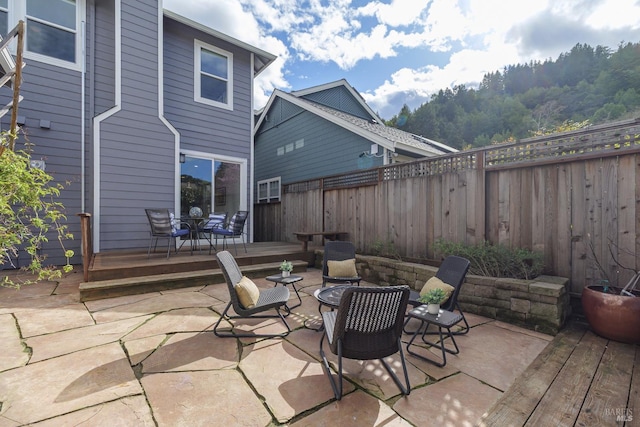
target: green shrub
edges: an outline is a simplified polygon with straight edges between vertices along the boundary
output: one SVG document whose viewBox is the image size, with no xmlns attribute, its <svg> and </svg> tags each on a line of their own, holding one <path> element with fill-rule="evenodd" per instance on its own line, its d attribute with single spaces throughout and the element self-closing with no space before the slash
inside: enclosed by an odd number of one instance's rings
<svg viewBox="0 0 640 427">
<path fill-rule="evenodd" d="M 29 284 L 39 280 L 50 280 L 60 277 L 62 273 L 71 271 L 70 259 L 74 254 L 72 250 L 67 250 L 64 246 L 64 240 L 73 238 L 64 222 L 66 218 L 63 204 L 57 200 L 64 185 L 53 182 L 53 177 L 41 170 L 30 166 L 30 145 L 27 141 L 25 150 L 12 150 L 10 143 L 12 139 L 8 132 L 2 131 L 0 135 L 0 265 L 13 266 L 12 260 L 22 249 L 30 255 L 30 263 L 22 269 L 33 274 L 34 278 L 16 281 L 6 276 L 0 280 L 0 286 L 14 287 L 18 288 L 22 285 Z M 47 255 L 41 252 L 41 248 L 48 240 L 48 236 L 56 236 L 66 258 L 66 263 L 61 270 L 53 266 L 42 265 Z"/>
<path fill-rule="evenodd" d="M 450 242 L 439 239 L 434 244 L 434 251 L 441 256 L 457 255 L 467 259 L 471 262 L 469 274 L 494 277 L 503 277 L 523 279 L 531 279 L 541 274 L 544 268 L 544 262 L 542 253 L 520 248 L 509 248 L 503 245 L 493 245 L 487 241 L 473 245 Z"/>
<path fill-rule="evenodd" d="M 384 257 L 393 258 L 397 260 L 401 260 L 401 257 L 393 241 L 389 239 L 386 240 L 376 239 L 371 246 L 371 254 L 375 256 L 379 256 Z"/>
</svg>

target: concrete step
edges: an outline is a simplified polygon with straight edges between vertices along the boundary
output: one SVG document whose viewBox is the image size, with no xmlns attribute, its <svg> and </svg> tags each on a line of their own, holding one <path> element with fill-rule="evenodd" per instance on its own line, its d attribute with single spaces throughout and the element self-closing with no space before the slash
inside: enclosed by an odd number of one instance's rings
<svg viewBox="0 0 640 427">
<path fill-rule="evenodd" d="M 155 292 L 186 287 L 201 286 L 226 282 L 220 269 L 209 269 L 184 272 L 168 273 L 134 277 L 85 282 L 79 283 L 80 301 L 88 301 L 121 296 Z M 240 266 L 242 273 L 250 278 L 260 278 L 279 273 L 280 262 L 272 263 L 255 264 Z M 292 263 L 294 268 L 293 273 L 307 271 L 308 261 L 294 260 Z"/>
</svg>

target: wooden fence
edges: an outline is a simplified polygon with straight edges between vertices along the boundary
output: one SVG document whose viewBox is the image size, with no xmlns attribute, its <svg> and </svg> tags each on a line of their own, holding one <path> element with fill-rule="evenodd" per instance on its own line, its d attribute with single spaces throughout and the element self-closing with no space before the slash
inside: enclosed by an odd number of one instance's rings
<svg viewBox="0 0 640 427">
<path fill-rule="evenodd" d="M 254 212 L 256 241 L 294 241 L 293 231 L 339 230 L 348 232 L 359 251 L 369 253 L 376 244 L 392 242 L 400 255 L 413 258 L 434 258 L 432 243 L 439 238 L 455 242 L 476 243 L 484 241 L 543 252 L 547 273 L 571 278 L 571 292 L 578 295 L 583 287 L 600 278 L 589 248 L 590 241 L 601 263 L 615 283 L 624 284 L 633 274 L 614 263 L 610 249 L 622 265 L 635 269 L 640 267 L 640 118 L 544 137 L 527 139 L 518 143 L 491 147 L 287 185 L 283 186 L 282 201 L 278 204 L 256 204 Z"/>
</svg>

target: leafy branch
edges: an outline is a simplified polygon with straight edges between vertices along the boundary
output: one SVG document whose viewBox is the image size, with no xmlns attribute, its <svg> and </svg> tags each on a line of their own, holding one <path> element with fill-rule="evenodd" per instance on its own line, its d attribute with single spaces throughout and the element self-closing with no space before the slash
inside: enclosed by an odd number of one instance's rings
<svg viewBox="0 0 640 427">
<path fill-rule="evenodd" d="M 65 186 L 52 182 L 54 178 L 42 170 L 31 166 L 31 145 L 27 139 L 24 150 L 12 150 L 9 143 L 15 139 L 17 135 L 4 131 L 0 135 L 0 264 L 15 267 L 13 259 L 17 258 L 21 249 L 30 255 L 30 263 L 22 269 L 34 274 L 35 278 L 19 281 L 6 276 L 0 281 L 0 285 L 18 288 L 23 285 L 33 283 L 40 280 L 51 280 L 61 277 L 62 273 L 71 271 L 70 259 L 75 253 L 65 248 L 64 241 L 74 237 L 63 222 L 66 218 L 63 204 L 55 200 Z M 42 247 L 54 232 L 66 259 L 66 264 L 62 267 L 62 271 L 54 266 L 44 266 L 46 255 L 41 252 Z"/>
</svg>

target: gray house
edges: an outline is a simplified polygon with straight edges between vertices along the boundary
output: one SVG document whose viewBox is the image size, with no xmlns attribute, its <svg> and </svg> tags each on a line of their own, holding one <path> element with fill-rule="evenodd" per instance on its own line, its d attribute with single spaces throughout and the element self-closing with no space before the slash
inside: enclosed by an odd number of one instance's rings
<svg viewBox="0 0 640 427">
<path fill-rule="evenodd" d="M 166 10 L 158 0 L 50 0 L 44 1 L 0 0 L 0 32 L 5 35 L 20 19 L 26 22 L 25 62 L 18 122 L 30 141 L 35 144 L 32 157 L 59 182 L 69 182 L 61 196 L 75 240 L 67 245 L 77 253 L 73 262 L 80 262 L 79 220 L 75 213 L 87 212 L 92 215 L 94 252 L 117 249 L 147 248 L 149 235 L 144 208 L 167 208 L 184 216 L 192 206 L 200 207 L 204 212 L 252 210 L 253 131 L 254 126 L 253 79 L 275 59 L 273 55 Z M 51 246 L 50 263 L 59 264 L 64 259 L 55 242 Z M 6 105 L 12 93 L 8 90 L 0 92 L 0 102 Z M 10 128 L 8 114 L 0 124 L 4 130 Z"/>
<path fill-rule="evenodd" d="M 447 145 L 385 125 L 359 94 L 345 79 L 291 93 L 275 90 L 256 120 L 255 133 L 255 161 L 256 203 L 266 203 L 280 200 L 280 187 L 285 184 L 385 165 L 392 163 L 409 161 L 418 158 L 440 155 L 458 151 Z"/>
</svg>

